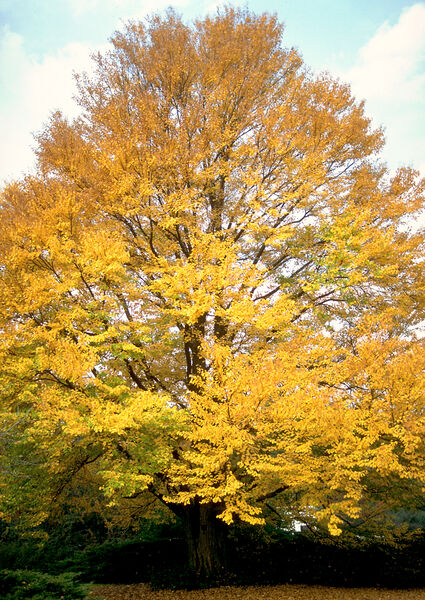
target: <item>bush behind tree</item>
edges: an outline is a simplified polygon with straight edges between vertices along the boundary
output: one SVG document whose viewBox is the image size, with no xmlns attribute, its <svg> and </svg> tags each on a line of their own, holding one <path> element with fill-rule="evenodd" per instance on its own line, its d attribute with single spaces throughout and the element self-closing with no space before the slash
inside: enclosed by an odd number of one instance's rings
<svg viewBox="0 0 425 600">
<path fill-rule="evenodd" d="M 48 540 L 42 548 L 37 540 L 15 541 L 8 551 L 6 543 L 0 544 L 0 564 L 10 570 L 25 567 L 61 577 L 65 573 L 78 572 L 82 581 L 89 583 L 122 584 L 145 582 L 156 588 L 192 589 L 220 585 L 275 585 L 287 583 L 314 584 L 337 586 L 425 587 L 425 535 L 419 531 L 390 541 L 372 536 L 366 537 L 344 536 L 337 540 L 323 534 L 293 533 L 270 525 L 253 527 L 235 526 L 231 528 L 226 550 L 227 564 L 213 576 L 201 576 L 188 566 L 183 532 L 179 523 L 157 524 L 145 524 L 137 534 L 112 538 L 102 543 L 93 543 L 76 548 L 72 540 L 62 538 L 63 552 L 57 552 L 57 540 Z"/>
</svg>

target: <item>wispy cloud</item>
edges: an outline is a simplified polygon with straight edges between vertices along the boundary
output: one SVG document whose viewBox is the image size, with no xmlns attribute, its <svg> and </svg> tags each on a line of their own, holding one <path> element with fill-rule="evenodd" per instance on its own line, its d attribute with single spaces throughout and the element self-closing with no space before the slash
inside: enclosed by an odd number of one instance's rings
<svg viewBox="0 0 425 600">
<path fill-rule="evenodd" d="M 70 43 L 54 53 L 45 55 L 40 61 L 26 52 L 22 36 L 4 28 L 0 38 L 0 84 L 2 91 L 0 118 L 0 128 L 2 132 L 0 151 L 1 155 L 0 166 L 0 180 L 8 180 L 18 176 L 32 167 L 34 162 L 33 147 L 33 132 L 40 130 L 52 111 L 60 109 L 70 118 L 78 114 L 78 107 L 73 98 L 76 91 L 73 73 L 89 69 L 91 65 L 90 55 L 93 49 L 84 43 Z"/>
<path fill-rule="evenodd" d="M 387 136 L 387 147 L 385 155 L 392 167 L 402 164 L 410 164 L 425 171 L 425 2 L 419 2 L 403 12 L 396 24 L 384 23 L 360 50 L 353 66 L 348 70 L 339 74 L 343 80 L 350 81 L 356 98 L 366 98 L 366 112 L 374 118 L 375 125 L 385 125 Z M 72 73 L 88 69 L 91 64 L 90 53 L 100 48 L 83 43 L 71 43 L 38 59 L 26 51 L 24 38 L 6 27 L 0 31 L 0 126 L 2 133 L 0 140 L 0 181 L 19 176 L 31 167 L 33 160 L 31 132 L 39 131 L 52 110 L 60 109 L 71 117 L 79 111 L 72 98 L 75 88 Z M 124 21 L 129 18 L 141 18 L 153 10 L 159 10 L 169 5 L 169 0 L 160 0 L 155 6 L 148 0 L 66 0 L 73 10 L 84 12 L 84 18 L 94 18 L 97 11 L 118 11 Z M 199 10 L 203 11 L 208 4 L 214 0 L 200 1 Z M 189 0 L 178 0 L 174 5 L 184 6 Z"/>
<path fill-rule="evenodd" d="M 2 134 L 0 141 L 0 183 L 19 177 L 34 167 L 33 134 L 41 129 L 52 111 L 59 109 L 68 116 L 72 117 L 78 114 L 78 107 L 73 99 L 76 90 L 73 73 L 89 70 L 92 65 L 90 56 L 93 52 L 102 51 L 107 48 L 107 43 L 97 46 L 79 42 L 69 43 L 56 51 L 37 58 L 26 51 L 24 38 L 5 26 L 0 32 L 0 127 Z M 150 0 L 67 0 L 68 5 L 76 17 L 80 16 L 84 19 L 96 17 L 96 11 L 109 12 L 116 18 L 116 27 L 121 28 L 123 22 L 129 19 L 140 19 L 153 10 L 157 11 L 169 5 L 169 0 L 158 0 L 154 6 Z M 189 0 L 177 0 L 173 5 L 182 6 Z"/>
<path fill-rule="evenodd" d="M 366 98 L 366 110 L 373 117 L 376 124 L 383 124 L 386 130 L 387 144 L 386 154 L 392 167 L 407 163 L 425 170 L 425 3 L 417 3 L 404 11 L 395 25 L 385 23 L 378 29 L 373 37 L 360 49 L 356 63 L 351 69 L 342 74 L 343 78 L 351 82 L 353 91 L 357 98 Z"/>
</svg>

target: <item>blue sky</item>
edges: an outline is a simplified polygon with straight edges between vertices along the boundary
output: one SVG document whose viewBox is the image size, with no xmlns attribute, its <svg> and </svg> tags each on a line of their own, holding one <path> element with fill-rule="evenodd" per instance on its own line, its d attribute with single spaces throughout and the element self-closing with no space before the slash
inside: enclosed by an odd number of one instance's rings
<svg viewBox="0 0 425 600">
<path fill-rule="evenodd" d="M 307 64 L 317 71 L 325 69 L 351 84 L 355 97 L 366 100 L 366 111 L 377 124 L 386 128 L 387 145 L 383 156 L 392 168 L 405 164 L 420 169 L 425 176 L 425 1 L 386 0 L 251 0 L 243 3 L 256 12 L 275 12 L 286 25 L 285 38 L 287 46 L 296 46 L 301 52 Z M 154 3 L 138 0 L 0 0 L 0 181 L 10 180 L 31 169 L 33 162 L 32 133 L 40 130 L 52 110 L 60 109 L 71 117 L 78 113 L 72 98 L 74 91 L 72 72 L 90 68 L 90 52 L 107 49 L 107 38 L 129 18 L 138 19 L 151 12 L 164 9 L 170 4 L 170 0 L 158 0 Z M 215 10 L 218 4 L 212 0 L 177 0 L 171 4 L 189 20 Z"/>
</svg>

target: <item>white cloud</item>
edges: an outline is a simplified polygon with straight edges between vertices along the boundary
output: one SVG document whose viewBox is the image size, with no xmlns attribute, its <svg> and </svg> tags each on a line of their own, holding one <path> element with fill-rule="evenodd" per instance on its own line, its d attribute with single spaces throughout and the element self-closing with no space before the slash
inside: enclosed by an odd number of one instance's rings
<svg viewBox="0 0 425 600">
<path fill-rule="evenodd" d="M 397 98 L 410 100 L 417 99 L 425 82 L 425 71 L 420 71 L 421 63 L 425 57 L 425 4 L 416 4 L 402 14 L 397 24 L 391 27 L 388 23 L 382 25 L 368 43 L 359 52 L 359 63 L 349 71 L 354 84 L 359 88 L 368 89 L 368 98 L 381 97 L 397 90 Z M 404 84 L 400 89 L 400 81 Z"/>
<path fill-rule="evenodd" d="M 73 73 L 89 70 L 92 64 L 90 56 L 93 51 L 105 51 L 107 44 L 94 46 L 77 42 L 71 43 L 39 59 L 27 53 L 22 36 L 4 27 L 0 32 L 0 129 L 2 133 L 0 140 L 0 183 L 21 177 L 23 173 L 31 170 L 34 166 L 33 133 L 41 130 L 52 111 L 60 109 L 67 116 L 72 117 L 78 114 L 78 107 L 73 99 L 76 90 Z M 169 0 L 158 0 L 154 6 L 150 0 L 66 0 L 76 15 L 86 13 L 92 14 L 96 11 L 118 11 L 121 15 L 121 19 L 117 21 L 117 28 L 121 30 L 123 20 L 143 18 L 149 11 L 162 9 L 169 4 Z M 177 0 L 174 5 L 184 5 L 188 0 Z"/>
<path fill-rule="evenodd" d="M 90 69 L 91 64 L 90 55 L 93 49 L 83 43 L 70 43 L 53 54 L 46 55 L 40 61 L 25 52 L 23 37 L 4 28 L 0 41 L 0 84 L 2 90 L 0 120 L 0 127 L 2 134 L 0 141 L 0 180 L 9 180 L 20 176 L 23 172 L 31 169 L 34 163 L 34 155 L 31 148 L 34 144 L 32 133 L 40 130 L 52 111 L 59 109 L 69 117 L 75 117 L 79 109 L 73 97 L 76 91 L 73 73 Z"/>
<path fill-rule="evenodd" d="M 402 164 L 410 164 L 425 171 L 425 2 L 420 2 L 405 10 L 395 25 L 383 24 L 365 46 L 360 49 L 354 67 L 340 74 L 342 79 L 350 81 L 356 98 L 366 98 L 366 113 L 373 117 L 376 125 L 384 124 L 388 140 L 385 156 L 392 168 Z M 0 181 L 18 177 L 33 166 L 33 154 L 31 148 L 34 144 L 31 132 L 39 131 L 53 110 L 60 109 L 69 116 L 74 116 L 79 110 L 72 99 L 75 89 L 72 73 L 88 69 L 91 63 L 90 52 L 98 49 L 82 43 L 72 43 L 39 59 L 26 53 L 23 37 L 3 27 L 0 31 L 0 126 L 2 133 L 0 140 Z M 140 18 L 153 9 L 157 10 L 169 4 L 169 0 L 159 0 L 155 7 L 147 0 L 67 0 L 77 10 L 120 10 L 123 19 Z M 188 0 L 178 0 L 177 4 L 184 5 Z"/>
<path fill-rule="evenodd" d="M 391 167 L 407 164 L 423 170 L 425 154 L 425 3 L 418 3 L 404 11 L 395 25 L 383 24 L 365 46 L 360 49 L 356 63 L 350 70 L 342 74 L 342 78 L 351 82 L 353 91 L 356 97 L 366 99 L 366 112 L 374 118 L 374 124 L 385 126 L 387 143 L 385 155 Z"/>
</svg>

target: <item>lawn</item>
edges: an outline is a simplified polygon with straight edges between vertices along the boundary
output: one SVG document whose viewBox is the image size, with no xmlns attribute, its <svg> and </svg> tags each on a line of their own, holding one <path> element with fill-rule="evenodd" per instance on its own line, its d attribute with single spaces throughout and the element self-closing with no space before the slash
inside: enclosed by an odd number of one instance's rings
<svg viewBox="0 0 425 600">
<path fill-rule="evenodd" d="M 320 586 L 288 585 L 268 587 L 226 587 L 192 591 L 178 590 L 172 590 L 152 591 L 147 584 L 135 584 L 131 585 L 96 585 L 92 592 L 92 597 L 104 600 L 425 600 L 425 589 L 397 590 L 362 588 L 337 588 Z"/>
</svg>

